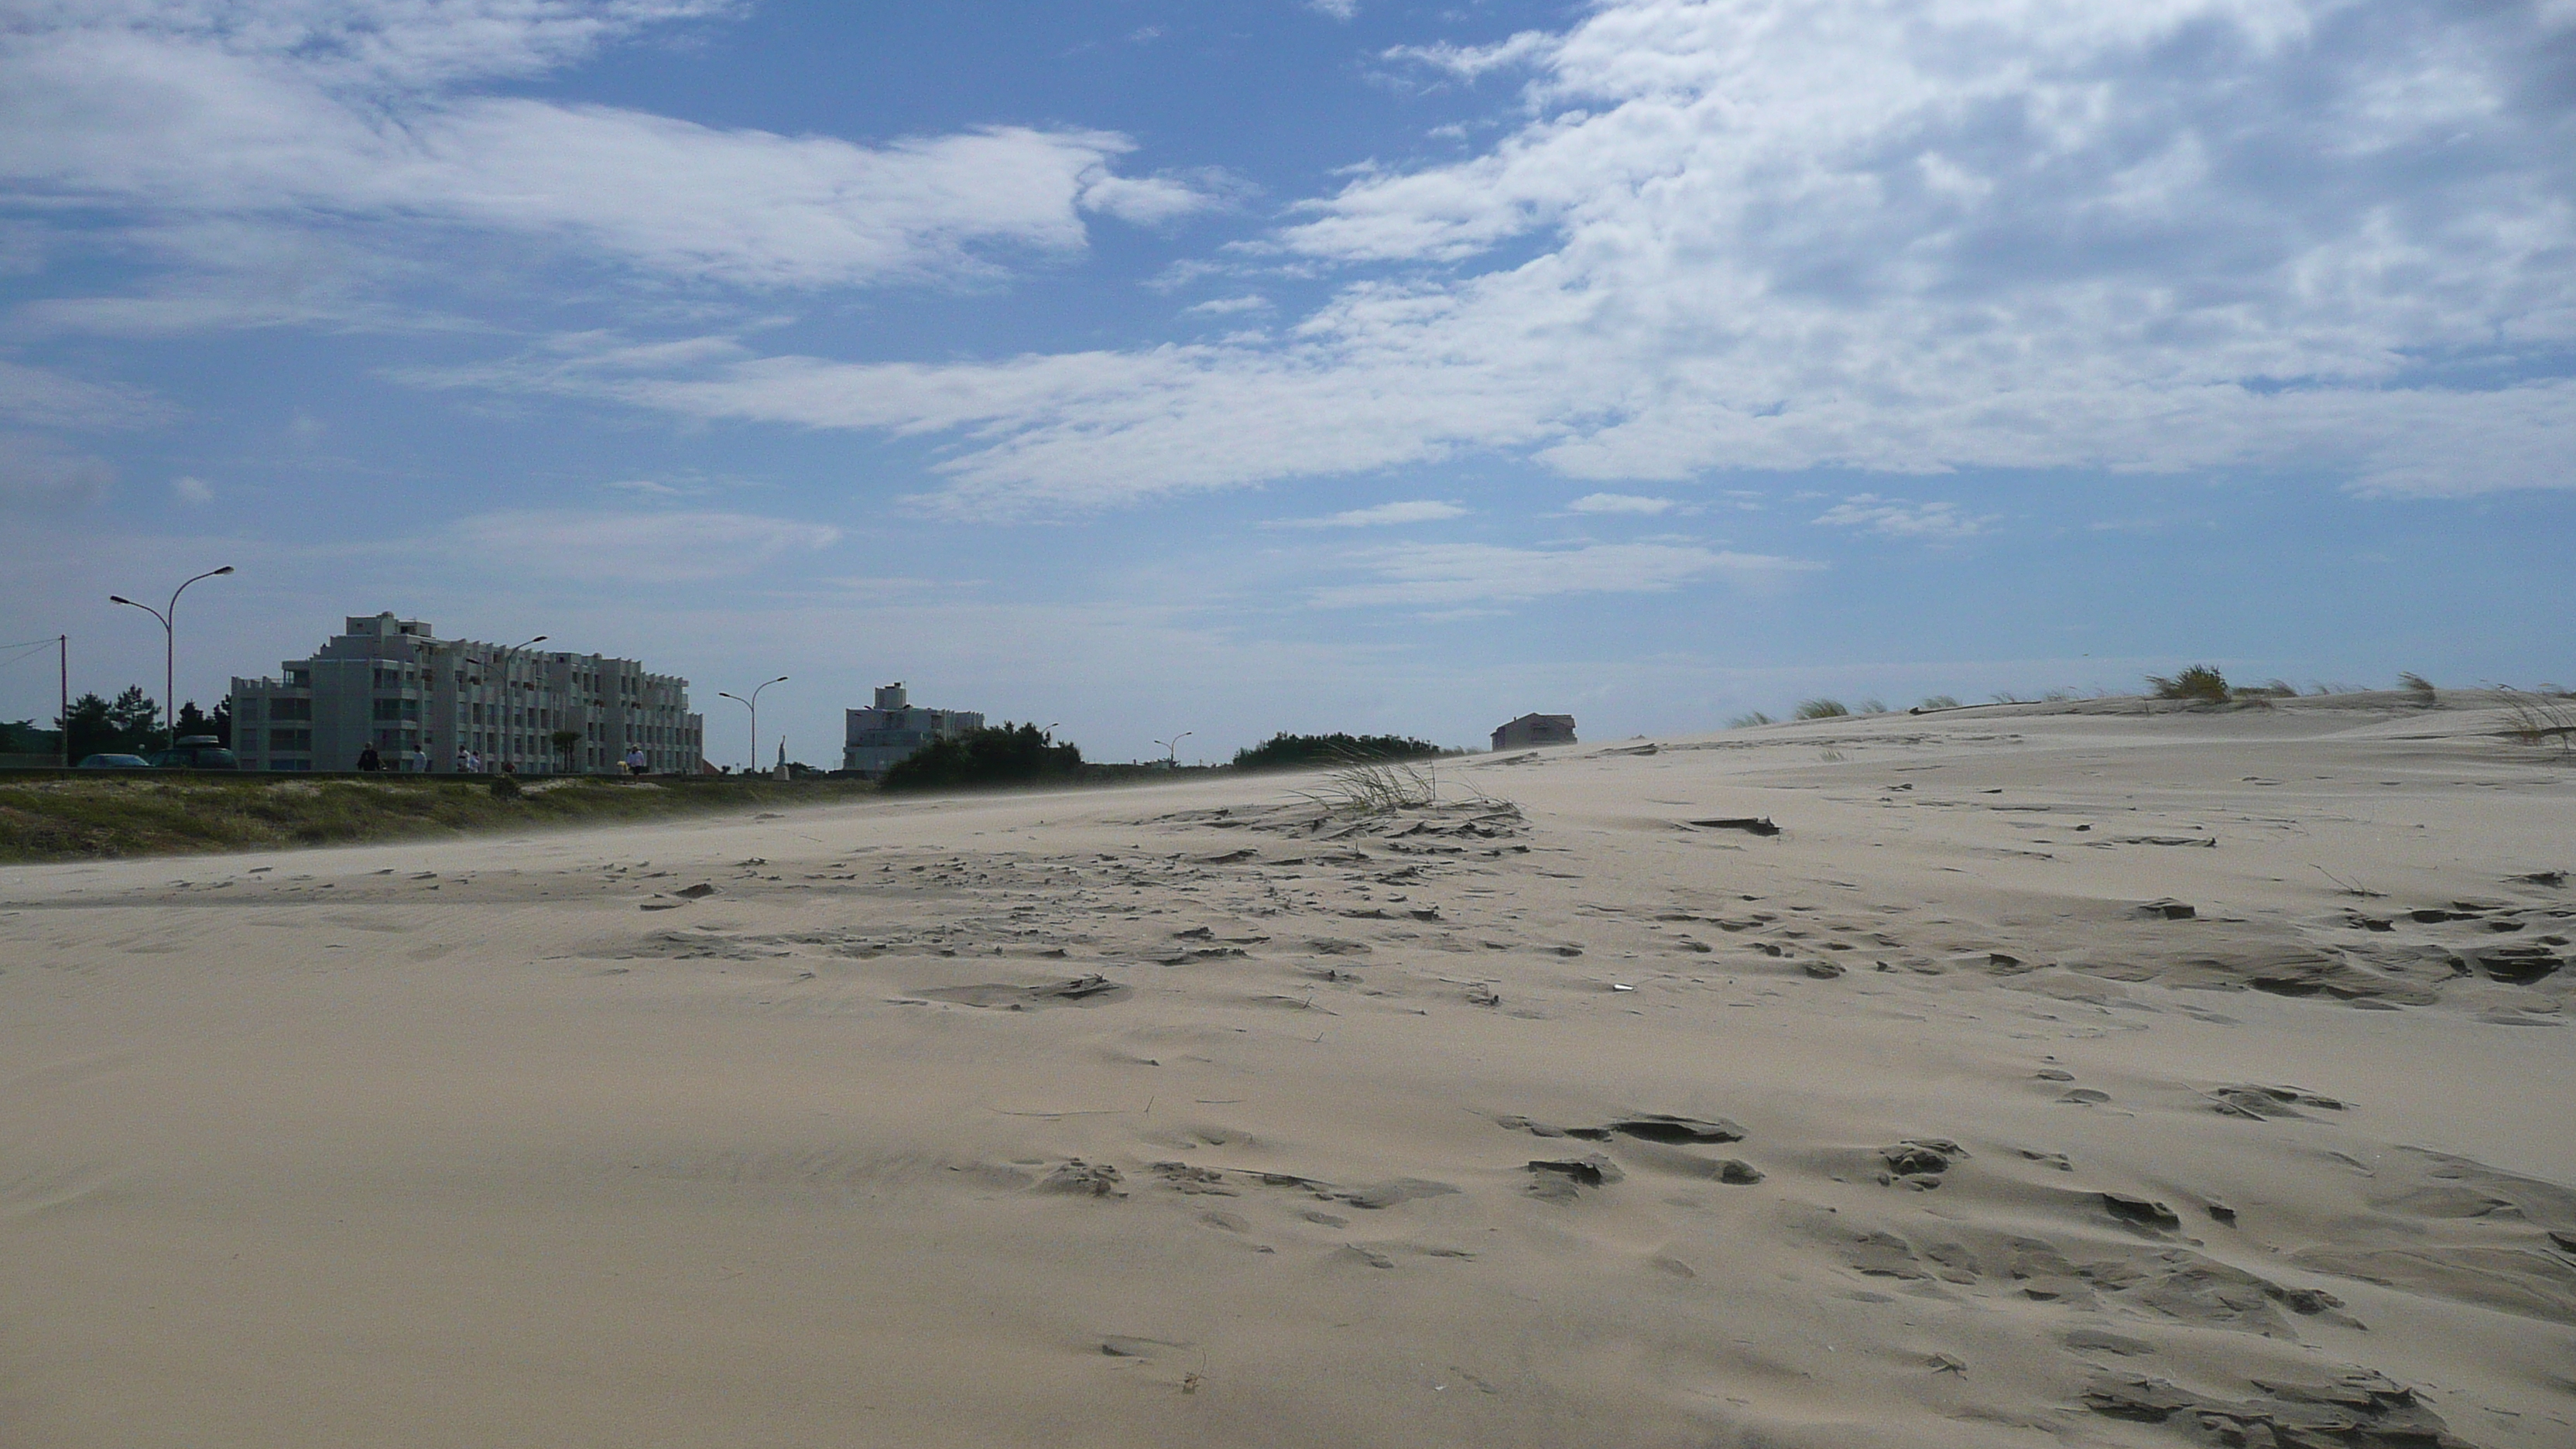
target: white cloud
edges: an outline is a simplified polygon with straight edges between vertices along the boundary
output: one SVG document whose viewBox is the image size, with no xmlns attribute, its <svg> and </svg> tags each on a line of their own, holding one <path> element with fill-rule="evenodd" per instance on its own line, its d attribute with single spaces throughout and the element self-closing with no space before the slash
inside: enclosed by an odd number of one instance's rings
<svg viewBox="0 0 2576 1449">
<path fill-rule="evenodd" d="M 1381 53 L 1385 60 L 1424 65 L 1471 81 L 1490 71 L 1533 64 L 1554 53 L 1560 41 L 1557 36 L 1541 31 L 1522 31 L 1489 46 L 1460 46 L 1444 42 L 1423 46 L 1397 46 Z"/>
<path fill-rule="evenodd" d="M 1452 164 L 1365 171 L 1275 235 L 1272 254 L 1347 276 L 1329 302 L 1294 325 L 1221 343 L 925 366 L 744 355 L 658 378 L 526 365 L 518 380 L 700 416 L 959 436 L 941 506 L 964 515 L 1103 506 L 1179 491 L 1423 463 L 1478 450 L 1522 453 L 1577 479 L 1672 481 L 1728 470 L 2326 470 L 2371 493 L 2448 494 L 2576 484 L 2562 460 L 2576 425 L 2576 380 L 2561 374 L 2576 334 L 2576 185 L 2564 161 L 2562 56 L 2569 22 L 2527 7 L 2356 6 L 2320 0 L 1853 0 L 1603 0 L 1563 35 L 1514 45 L 1534 68 L 1525 119 L 1482 153 Z"/>
<path fill-rule="evenodd" d="M 724 512 L 621 514 L 533 510 L 486 513 L 458 520 L 449 534 L 450 552 L 460 560 L 498 570 L 535 570 L 551 576 L 649 589 L 659 584 L 745 576 L 787 559 L 826 550 L 841 541 L 841 530 L 828 525 Z"/>
<path fill-rule="evenodd" d="M 194 506 L 202 506 L 214 502 L 215 494 L 211 485 L 201 478 L 189 475 L 174 477 L 171 483 L 172 495 L 182 502 Z"/>
<path fill-rule="evenodd" d="M 273 298 L 245 297 L 211 289 L 153 295 L 40 299 L 23 305 L 15 315 L 31 331 L 136 338 L 167 337 L 218 330 L 297 327 L 328 331 L 365 330 L 423 330 L 440 324 L 416 315 L 364 304 L 320 305 Z"/>
<path fill-rule="evenodd" d="M 830 137 L 715 128 L 629 109 L 465 93 L 468 84 L 541 73 L 639 27 L 731 9 L 711 2 L 573 4 L 566 0 L 474 0 L 433 6 L 390 0 L 338 4 L 148 5 L 64 7 L 0 39 L 0 176 L 23 198 L 127 210 L 146 218 L 250 218 L 277 229 L 351 220 L 473 228 L 528 236 L 665 274 L 745 285 L 806 287 L 920 278 L 987 269 L 990 247 L 1069 251 L 1085 244 L 1084 211 L 1159 224 L 1212 200 L 1184 179 L 1118 177 L 1111 165 L 1131 144 L 1111 132 L 1000 127 L 865 146 Z"/>
<path fill-rule="evenodd" d="M 168 418 L 170 409 L 146 392 L 123 385 L 86 382 L 50 370 L 0 359 L 0 420 L 41 427 L 89 430 L 145 426 Z"/>
<path fill-rule="evenodd" d="M 1234 342 L 1123 353 L 1043 355 L 979 365 L 851 364 L 810 357 L 752 357 L 731 338 L 671 344 L 687 361 L 657 375 L 622 344 L 584 353 L 576 340 L 548 355 L 493 366 L 418 370 L 403 375 L 433 385 L 529 388 L 615 399 L 690 416 L 914 433 L 969 429 L 992 441 L 944 467 L 952 483 L 928 505 L 964 518 L 1075 510 L 1139 501 L 1180 490 L 1238 485 L 1284 475 L 1343 472 L 1438 458 L 1469 418 L 1533 443 L 1550 436 L 1544 420 L 1509 417 L 1514 397 L 1481 393 L 1485 379 L 1471 369 L 1426 373 L 1397 388 L 1378 375 Z"/>
<path fill-rule="evenodd" d="M 1194 304 L 1183 311 L 1188 314 L 1223 316 L 1271 310 L 1273 304 L 1265 297 L 1256 293 L 1238 296 L 1212 299 Z"/>
<path fill-rule="evenodd" d="M 610 481 L 602 485 L 607 489 L 641 496 L 663 498 L 684 496 L 686 490 L 657 481 L 644 479 Z"/>
<path fill-rule="evenodd" d="M 1888 537 L 1957 540 L 1982 534 L 1998 515 L 1972 517 L 1961 513 L 1956 502 L 1940 501 L 1917 504 L 1866 493 L 1849 497 L 1812 520 L 1817 524 L 1867 529 Z"/>
<path fill-rule="evenodd" d="M 1667 498 L 1609 493 L 1593 493 L 1577 499 L 1567 506 L 1569 512 L 1580 514 L 1660 515 L 1678 507 L 1676 500 Z"/>
<path fill-rule="evenodd" d="M 117 479 L 116 469 L 104 459 L 71 451 L 47 439 L 20 434 L 0 433 L 0 504 L 11 510 L 76 509 L 103 503 Z"/>
<path fill-rule="evenodd" d="M 1391 502 L 1343 512 L 1320 518 L 1287 521 L 1282 526 L 1305 528 L 1345 528 L 1385 526 L 1440 521 L 1465 516 L 1469 510 L 1454 503 L 1434 500 L 1412 500 Z"/>
<path fill-rule="evenodd" d="M 1417 544 L 1392 547 L 1366 555 L 1363 561 L 1378 581 L 1327 588 L 1316 593 L 1316 603 L 1327 606 L 1402 605 L 1500 605 L 1578 594 L 1664 592 L 1713 575 L 1744 586 L 1763 586 L 1820 565 L 1786 558 L 1721 551 L 1683 543 L 1589 544 L 1565 549 L 1526 549 L 1480 544 Z"/>
<path fill-rule="evenodd" d="M 1105 163 L 1096 163 L 1086 174 L 1079 200 L 1082 207 L 1140 226 L 1158 226 L 1221 204 L 1225 194 L 1239 189 L 1221 174 L 1203 176 L 1206 189 L 1170 175 L 1139 178 L 1120 177 L 1108 171 Z M 1104 154 L 1115 154 L 1128 148 L 1124 138 L 1102 133 L 1099 138 Z"/>
<path fill-rule="evenodd" d="M 1306 0 L 1307 8 L 1339 21 L 1349 22 L 1357 15 L 1359 7 L 1357 0 Z"/>
<path fill-rule="evenodd" d="M 10 315 L 19 330 L 33 334 L 75 333 L 127 337 L 163 337 L 220 329 L 297 328 L 340 333 L 492 330 L 459 317 L 385 300 L 383 295 L 419 280 L 427 263 L 398 257 L 364 238 L 235 218 L 198 216 L 128 224 L 109 232 L 65 232 L 55 239 L 59 250 L 111 251 L 138 260 L 149 272 L 138 292 L 125 295 L 55 296 L 24 302 Z"/>
</svg>

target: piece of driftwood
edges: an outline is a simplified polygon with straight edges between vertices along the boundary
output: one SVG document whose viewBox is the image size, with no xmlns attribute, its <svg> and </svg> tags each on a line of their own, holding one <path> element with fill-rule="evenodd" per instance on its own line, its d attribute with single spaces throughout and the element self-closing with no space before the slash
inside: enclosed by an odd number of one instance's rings
<svg viewBox="0 0 2576 1449">
<path fill-rule="evenodd" d="M 1760 836 L 1774 836 L 1781 833 L 1781 829 L 1767 817 L 1732 817 L 1690 820 L 1687 824 L 1699 828 L 1724 829 L 1736 829 Z"/>
</svg>

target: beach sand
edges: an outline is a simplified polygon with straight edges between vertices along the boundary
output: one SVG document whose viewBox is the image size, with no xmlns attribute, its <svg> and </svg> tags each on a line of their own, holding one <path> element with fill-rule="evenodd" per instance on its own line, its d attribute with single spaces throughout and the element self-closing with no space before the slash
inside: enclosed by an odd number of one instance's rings
<svg viewBox="0 0 2576 1449">
<path fill-rule="evenodd" d="M 858 806 L 538 836 L 0 870 L 0 1445 L 55 1446 L 1621 1445 L 1730 1446 L 2576 1445 L 2576 1040 L 2565 1035 L 2576 894 L 2576 767 L 2502 738 L 2489 698 L 2431 711 L 2368 694 L 2152 715 L 2135 701 L 1875 717 L 1443 763 L 1440 805 L 1364 819 L 1323 814 L 1298 775 Z"/>
</svg>

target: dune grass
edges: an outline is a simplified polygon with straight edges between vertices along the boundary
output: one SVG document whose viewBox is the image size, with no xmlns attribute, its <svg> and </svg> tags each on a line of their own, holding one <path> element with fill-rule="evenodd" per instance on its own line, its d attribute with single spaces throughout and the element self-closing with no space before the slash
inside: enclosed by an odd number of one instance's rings
<svg viewBox="0 0 2576 1449">
<path fill-rule="evenodd" d="M 2155 698 L 2162 700 L 2192 701 L 2210 703 L 2226 703 L 2232 698 L 2230 688 L 2220 670 L 2209 665 L 2192 665 L 2172 677 L 2148 676 L 2147 681 Z"/>
<path fill-rule="evenodd" d="M 512 797 L 496 791 L 489 781 L 436 776 L 298 779 L 280 776 L 141 772 L 120 774 L 0 776 L 0 862 L 36 862 L 335 844 L 636 820 L 840 799 L 872 790 L 858 781 L 783 782 L 757 777 L 622 780 L 593 778 L 532 779 Z"/>
<path fill-rule="evenodd" d="M 2554 749 L 2561 760 L 2576 761 L 2576 705 L 2565 696 L 2538 694 L 2508 687 L 2503 690 L 2510 724 L 2507 733 L 2523 744 Z"/>
<path fill-rule="evenodd" d="M 1436 766 L 1392 761 L 1366 761 L 1353 763 L 1328 775 L 1324 783 L 1314 790 L 1297 792 L 1300 797 L 1335 815 L 1375 815 L 1411 808 L 1423 808 L 1439 803 L 1440 783 Z"/>
</svg>

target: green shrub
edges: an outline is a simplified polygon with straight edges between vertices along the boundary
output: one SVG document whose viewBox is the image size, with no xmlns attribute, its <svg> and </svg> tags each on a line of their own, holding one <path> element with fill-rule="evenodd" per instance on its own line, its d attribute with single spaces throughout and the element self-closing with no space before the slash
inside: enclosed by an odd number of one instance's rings
<svg viewBox="0 0 2576 1449">
<path fill-rule="evenodd" d="M 2439 702 L 2436 688 L 2421 675 L 2411 672 L 2403 672 L 2398 676 L 2401 689 L 2411 696 L 2411 702 L 2423 708 L 2436 708 Z"/>
<path fill-rule="evenodd" d="M 1802 720 L 1813 720 L 1849 716 L 1850 710 L 1839 701 L 1828 698 L 1818 698 L 1801 702 L 1795 709 L 1795 718 Z"/>
<path fill-rule="evenodd" d="M 2146 681 L 2157 699 L 2224 703 L 2231 698 L 2230 688 L 2219 670 L 2208 665 L 2193 665 L 2170 677 L 2148 676 Z"/>
<path fill-rule="evenodd" d="M 1727 727 L 1731 729 L 1744 728 L 1769 724 L 1775 722 L 1767 714 L 1757 710 L 1748 712 L 1731 718 L 1727 723 Z"/>
<path fill-rule="evenodd" d="M 1954 709 L 1964 707 L 1956 697 L 1944 694 L 1936 694 L 1923 699 L 1918 707 L 1923 710 L 1933 710 Z"/>
<path fill-rule="evenodd" d="M 1056 743 L 1036 725 L 1006 723 L 997 727 L 985 727 L 932 741 L 888 769 L 880 784 L 885 791 L 967 788 L 1030 783 L 1078 777 L 1084 768 L 1078 745 Z"/>
<path fill-rule="evenodd" d="M 488 786 L 489 792 L 495 799 L 506 800 L 515 800 L 522 796 L 523 790 L 515 776 L 508 774 L 502 774 L 492 778 Z"/>
<path fill-rule="evenodd" d="M 1392 735 L 1356 736 L 1345 733 L 1303 735 L 1280 732 L 1258 746 L 1237 750 L 1232 762 L 1235 768 L 1248 770 L 1296 768 L 1430 757 L 1443 753 L 1440 747 L 1423 740 Z"/>
</svg>

